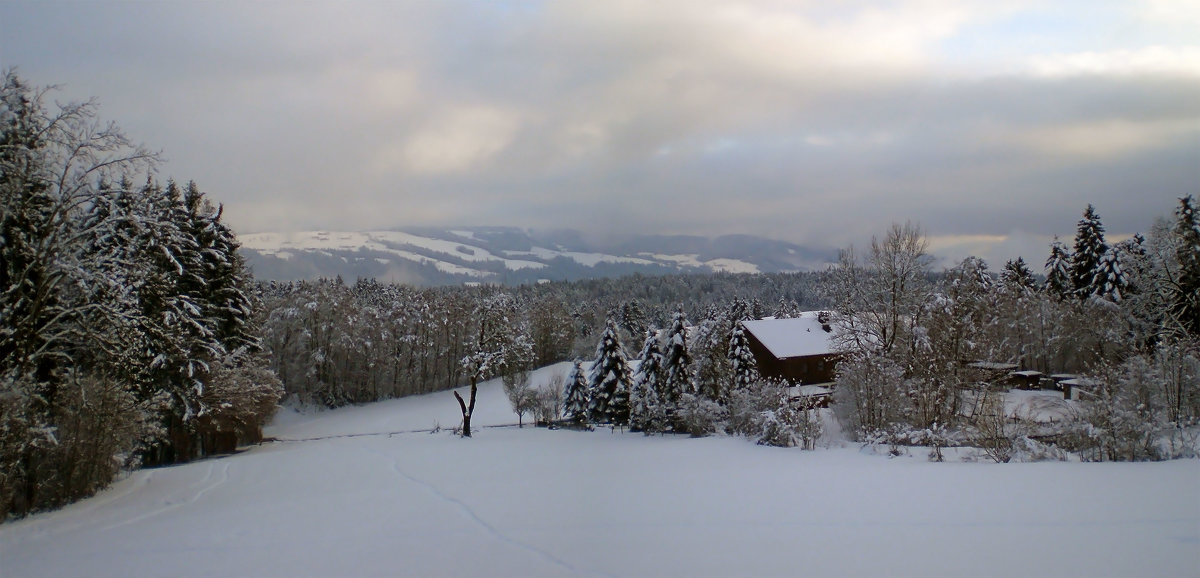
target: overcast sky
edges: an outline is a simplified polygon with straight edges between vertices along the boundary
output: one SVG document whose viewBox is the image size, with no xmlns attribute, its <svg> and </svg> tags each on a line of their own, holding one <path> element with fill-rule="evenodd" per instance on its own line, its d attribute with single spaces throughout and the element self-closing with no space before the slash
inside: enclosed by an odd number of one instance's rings
<svg viewBox="0 0 1200 578">
<path fill-rule="evenodd" d="M 372 229 L 416 225 L 507 225 L 620 233 L 755 234 L 808 244 L 861 245 L 896 221 L 919 221 L 944 255 L 971 250 L 995 260 L 1021 252 L 1041 264 L 1050 234 L 1071 235 L 1084 207 L 1092 202 L 1114 236 L 1146 230 L 1184 194 L 1200 194 L 1200 1 L 1176 0 L 1138 2 L 770 1 L 324 2 L 77 2 L 0 0 L 0 68 L 16 67 L 33 84 L 63 84 L 62 101 L 98 97 L 103 116 L 166 157 L 161 176 L 194 181 L 227 207 L 227 219 L 239 232 Z"/>
</svg>

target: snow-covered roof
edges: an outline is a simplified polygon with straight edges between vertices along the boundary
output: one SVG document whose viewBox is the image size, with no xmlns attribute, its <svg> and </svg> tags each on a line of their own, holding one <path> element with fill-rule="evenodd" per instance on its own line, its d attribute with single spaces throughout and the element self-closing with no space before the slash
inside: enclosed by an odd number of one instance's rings
<svg viewBox="0 0 1200 578">
<path fill-rule="evenodd" d="M 833 341 L 834 332 L 825 330 L 818 318 L 819 311 L 802 312 L 797 318 L 750 320 L 741 322 L 745 329 L 767 348 L 772 355 L 779 359 L 833 354 L 838 352 Z"/>
<path fill-rule="evenodd" d="M 1037 371 L 1033 370 L 1024 370 L 1022 371 L 1015 371 L 1011 373 L 1011 375 L 1021 377 L 1028 378 L 1039 377 L 1043 375 L 1042 372 Z"/>
</svg>

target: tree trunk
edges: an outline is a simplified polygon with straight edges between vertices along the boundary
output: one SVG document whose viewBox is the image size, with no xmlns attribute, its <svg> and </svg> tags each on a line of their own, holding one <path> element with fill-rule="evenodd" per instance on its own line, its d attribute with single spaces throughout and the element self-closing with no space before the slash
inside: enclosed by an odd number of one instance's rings
<svg viewBox="0 0 1200 578">
<path fill-rule="evenodd" d="M 460 406 L 463 417 L 463 437 L 471 437 L 471 418 L 476 401 L 477 387 L 476 379 L 473 375 L 471 382 L 469 404 L 464 401 L 457 391 L 453 392 Z"/>
</svg>

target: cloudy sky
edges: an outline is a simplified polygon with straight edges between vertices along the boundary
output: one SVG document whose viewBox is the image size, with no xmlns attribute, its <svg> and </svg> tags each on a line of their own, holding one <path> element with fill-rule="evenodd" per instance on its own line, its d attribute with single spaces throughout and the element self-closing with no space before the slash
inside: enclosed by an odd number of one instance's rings
<svg viewBox="0 0 1200 578">
<path fill-rule="evenodd" d="M 1093 202 L 1112 235 L 1146 230 L 1156 216 L 1169 214 L 1180 195 L 1200 193 L 1200 3 L 1189 0 L 1048 2 L 1044 1 L 627 1 L 150 2 L 0 0 L 0 68 L 15 67 L 33 84 L 63 84 L 59 99 L 99 98 L 102 115 L 167 158 L 161 175 L 194 181 L 227 206 L 227 218 L 238 231 L 359 230 L 415 225 L 507 225 L 620 233 L 757 234 L 802 243 L 861 244 L 896 221 L 919 221 L 945 255 L 971 250 L 997 260 L 1021 252 L 1040 263 L 1050 234 L 1071 235 L 1085 205 Z"/>
</svg>

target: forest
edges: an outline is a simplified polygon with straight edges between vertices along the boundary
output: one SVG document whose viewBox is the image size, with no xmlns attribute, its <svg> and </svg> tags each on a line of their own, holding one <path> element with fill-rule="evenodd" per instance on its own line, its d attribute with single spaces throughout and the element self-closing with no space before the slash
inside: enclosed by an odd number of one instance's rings
<svg viewBox="0 0 1200 578">
<path fill-rule="evenodd" d="M 91 495 L 125 469 L 186 461 L 255 441 L 261 426 L 273 413 L 283 388 L 265 363 L 255 322 L 254 280 L 240 258 L 235 234 L 222 222 L 222 208 L 209 202 L 196 184 L 161 183 L 154 177 L 159 156 L 131 142 L 115 125 L 100 122 L 94 102 L 49 105 L 51 89 L 30 87 L 14 71 L 7 71 L 0 86 L 0 410 L 0 519 L 53 507 Z"/>
</svg>

